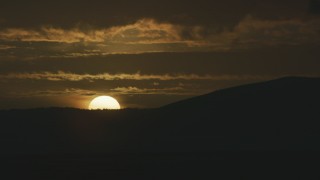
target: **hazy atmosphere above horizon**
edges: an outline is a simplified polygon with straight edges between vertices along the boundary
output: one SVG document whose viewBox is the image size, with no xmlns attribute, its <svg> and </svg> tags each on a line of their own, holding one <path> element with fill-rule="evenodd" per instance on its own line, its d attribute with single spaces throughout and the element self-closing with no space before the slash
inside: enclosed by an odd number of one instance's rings
<svg viewBox="0 0 320 180">
<path fill-rule="evenodd" d="M 220 89 L 248 83 L 264 81 L 286 76 L 320 77 L 320 0 L 269 0 L 265 1 L 251 0 L 192 0 L 188 1 L 172 0 L 155 1 L 151 0 L 141 0 L 131 1 L 125 0 L 109 1 L 61 0 L 49 1 L 31 0 L 27 1 L 3 0 L 0 6 L 0 109 L 48 107 L 64 107 L 87 108 L 91 100 L 97 96 L 108 95 L 116 98 L 123 108 L 150 108 L 162 106 L 179 100 L 211 92 Z"/>
</svg>

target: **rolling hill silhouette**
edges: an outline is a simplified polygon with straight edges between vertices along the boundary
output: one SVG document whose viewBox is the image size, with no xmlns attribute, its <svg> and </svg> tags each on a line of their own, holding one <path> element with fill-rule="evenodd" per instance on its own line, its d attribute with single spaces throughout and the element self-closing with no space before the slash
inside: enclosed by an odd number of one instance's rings
<svg viewBox="0 0 320 180">
<path fill-rule="evenodd" d="M 254 103 L 264 106 L 266 106 L 262 103 L 269 103 L 266 105 L 280 105 L 279 103 L 290 105 L 293 103 L 297 106 L 302 106 L 296 103 L 304 101 L 309 104 L 316 102 L 319 98 L 319 83 L 320 79 L 318 78 L 287 77 L 283 78 L 264 82 L 240 86 L 217 91 L 212 93 L 196 97 L 171 104 L 165 106 L 162 108 L 167 108 L 184 109 L 188 108 L 197 109 L 202 109 L 227 108 L 231 108 L 240 105 L 250 106 Z"/>
<path fill-rule="evenodd" d="M 178 143 L 184 141 L 186 145 L 195 140 L 198 145 L 185 148 L 192 151 L 211 151 L 216 148 L 231 149 L 236 150 L 257 148 L 265 150 L 277 150 L 284 149 L 289 150 L 316 149 L 320 148 L 319 144 L 315 143 L 311 143 L 320 133 L 318 128 L 320 124 L 319 120 L 320 82 L 320 78 L 308 78 L 288 77 L 271 81 L 241 86 L 218 91 L 165 106 L 159 109 L 159 113 L 156 127 L 157 126 L 161 127 L 160 130 L 167 129 L 160 137 L 172 141 L 172 139 L 180 139 L 174 143 L 181 152 L 183 145 Z M 200 143 L 203 139 L 204 143 Z"/>
<path fill-rule="evenodd" d="M 132 109 L 116 111 L 93 111 L 63 108 L 32 109 L 26 110 L 6 110 L 0 111 L 0 140 L 1 144 L 0 155 L 4 167 L 3 172 L 8 172 L 8 177 L 14 179 L 25 177 L 30 177 L 34 179 L 123 179 L 132 178 L 155 179 L 208 179 L 212 178 L 225 179 L 295 179 L 316 178 L 320 177 L 316 170 L 319 165 L 313 165 L 319 160 L 320 144 L 320 78 L 313 78 L 288 77 L 275 80 L 229 88 L 178 102 L 155 109 L 142 110 Z"/>
</svg>

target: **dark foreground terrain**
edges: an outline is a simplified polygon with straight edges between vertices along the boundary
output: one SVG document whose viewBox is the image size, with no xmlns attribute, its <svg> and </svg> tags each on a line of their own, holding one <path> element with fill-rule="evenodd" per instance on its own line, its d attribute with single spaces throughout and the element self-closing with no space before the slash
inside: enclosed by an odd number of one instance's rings
<svg viewBox="0 0 320 180">
<path fill-rule="evenodd" d="M 0 147 L 1 168 L 0 179 L 54 179 L 58 180 L 69 179 L 85 179 L 89 180 L 100 179 L 215 179 L 320 179 L 320 78 L 298 78 L 292 77 L 226 89 L 172 104 L 156 109 L 141 110 L 129 109 L 117 111 L 92 111 L 62 108 L 0 111 Z"/>
</svg>

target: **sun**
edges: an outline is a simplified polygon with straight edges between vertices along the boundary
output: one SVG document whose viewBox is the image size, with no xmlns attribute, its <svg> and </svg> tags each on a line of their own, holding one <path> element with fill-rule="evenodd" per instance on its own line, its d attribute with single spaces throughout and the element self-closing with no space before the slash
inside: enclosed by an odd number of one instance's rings
<svg viewBox="0 0 320 180">
<path fill-rule="evenodd" d="M 116 110 L 121 108 L 120 105 L 116 99 L 112 97 L 108 96 L 101 96 L 94 98 L 90 103 L 88 109 L 93 110 L 104 110 L 102 109 Z"/>
</svg>

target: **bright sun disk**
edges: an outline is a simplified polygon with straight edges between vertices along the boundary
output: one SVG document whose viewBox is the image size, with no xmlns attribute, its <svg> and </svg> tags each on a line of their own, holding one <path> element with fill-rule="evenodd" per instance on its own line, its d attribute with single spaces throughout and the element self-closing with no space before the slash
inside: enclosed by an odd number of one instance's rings
<svg viewBox="0 0 320 180">
<path fill-rule="evenodd" d="M 95 98 L 90 102 L 90 103 L 88 108 L 91 110 L 96 110 L 100 109 L 101 110 L 105 109 L 114 110 L 120 109 L 120 105 L 116 99 L 112 97 L 108 96 L 100 96 Z"/>
</svg>

